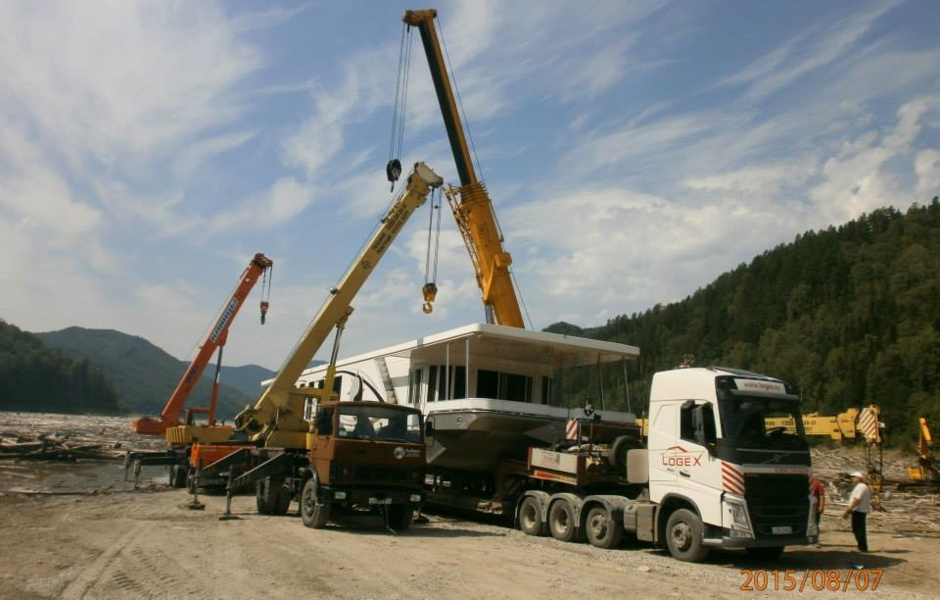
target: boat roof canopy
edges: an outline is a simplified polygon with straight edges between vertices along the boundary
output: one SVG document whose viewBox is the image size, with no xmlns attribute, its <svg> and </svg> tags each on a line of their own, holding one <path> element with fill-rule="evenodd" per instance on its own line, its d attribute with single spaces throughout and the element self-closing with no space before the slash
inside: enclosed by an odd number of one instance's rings
<svg viewBox="0 0 940 600">
<path fill-rule="evenodd" d="M 641 351 L 635 346 L 552 333 L 488 324 L 473 324 L 343 360 L 339 363 L 349 363 L 381 357 L 393 356 L 413 360 L 443 363 L 449 346 L 451 360 L 458 360 L 469 342 L 470 355 L 485 355 L 507 360 L 530 363 L 549 364 L 554 369 L 614 362 L 638 357 Z"/>
</svg>

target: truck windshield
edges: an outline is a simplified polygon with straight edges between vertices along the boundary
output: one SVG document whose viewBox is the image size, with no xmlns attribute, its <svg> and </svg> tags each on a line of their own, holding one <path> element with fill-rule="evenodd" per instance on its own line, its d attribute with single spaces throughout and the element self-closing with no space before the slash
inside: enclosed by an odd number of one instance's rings
<svg viewBox="0 0 940 600">
<path fill-rule="evenodd" d="M 400 410 L 377 403 L 369 403 L 353 406 L 341 406 L 339 417 L 339 436 L 348 438 L 415 443 L 422 443 L 422 436 L 421 417 L 420 413 Z"/>
<path fill-rule="evenodd" d="M 767 447 L 780 446 L 788 446 L 799 440 L 804 440 L 804 430 L 798 402 L 790 400 L 779 400 L 757 397 L 735 395 L 719 402 L 724 437 L 759 442 Z M 768 425 L 767 419 L 784 419 L 795 424 L 795 433 L 788 433 L 788 427 L 776 427 Z"/>
</svg>

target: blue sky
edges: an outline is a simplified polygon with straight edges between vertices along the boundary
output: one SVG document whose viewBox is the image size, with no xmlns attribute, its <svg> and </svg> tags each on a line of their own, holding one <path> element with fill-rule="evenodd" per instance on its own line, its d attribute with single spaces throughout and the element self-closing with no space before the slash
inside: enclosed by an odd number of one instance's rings
<svg viewBox="0 0 940 600">
<path fill-rule="evenodd" d="M 684 298 L 726 271 L 803 231 L 839 224 L 882 206 L 906 207 L 940 193 L 940 3 L 929 0 L 857 2 L 482 1 L 438 1 L 439 20 L 482 169 L 514 261 L 514 271 L 533 327 L 564 320 L 585 326 Z M 145 337 L 180 358 L 189 357 L 255 251 L 275 259 L 271 311 L 263 329 L 257 322 L 257 288 L 229 335 L 225 362 L 277 368 L 372 230 L 391 198 L 385 181 L 403 11 L 424 6 L 393 2 L 101 2 L 0 2 L 0 78 L 0 317 L 30 332 L 70 327 L 110 328 Z M 421 313 L 428 208 L 418 212 L 357 299 L 341 350 L 344 356 L 480 320 L 483 313 L 469 260 L 448 213 L 444 215 L 436 311 L 430 316 Z M 402 163 L 424 160 L 451 183 L 457 178 L 416 31 Z"/>
</svg>

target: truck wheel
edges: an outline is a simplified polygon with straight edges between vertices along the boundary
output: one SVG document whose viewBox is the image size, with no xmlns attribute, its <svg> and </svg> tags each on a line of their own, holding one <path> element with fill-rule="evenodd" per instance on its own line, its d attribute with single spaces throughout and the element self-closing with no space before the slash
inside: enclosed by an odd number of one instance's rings
<svg viewBox="0 0 940 600">
<path fill-rule="evenodd" d="M 276 505 L 276 510 L 275 514 L 280 515 L 287 515 L 293 497 L 291 489 L 282 482 L 278 490 Z"/>
<path fill-rule="evenodd" d="M 578 533 L 577 522 L 574 509 L 567 500 L 563 499 L 554 502 L 551 506 L 548 517 L 549 527 L 552 537 L 561 541 L 568 542 L 577 541 Z"/>
<path fill-rule="evenodd" d="M 709 549 L 703 545 L 702 540 L 703 527 L 700 519 L 693 511 L 686 509 L 679 509 L 672 513 L 667 521 L 666 534 L 666 542 L 671 555 L 676 559 L 687 562 L 697 562 L 705 559 L 709 553 Z"/>
<path fill-rule="evenodd" d="M 288 510 L 291 499 L 290 490 L 284 486 L 283 479 L 269 477 L 265 477 L 258 481 L 256 487 L 256 505 L 259 514 L 266 515 L 285 515 Z"/>
<path fill-rule="evenodd" d="M 542 514 L 541 505 L 537 498 L 533 496 L 527 496 L 523 500 L 519 510 L 519 525 L 521 530 L 528 535 L 535 536 L 541 536 L 545 534 L 545 529 L 541 514 Z"/>
<path fill-rule="evenodd" d="M 594 506 L 589 511 L 586 518 L 585 527 L 586 536 L 590 544 L 599 548 L 610 549 L 618 546 L 622 540 L 623 529 L 620 523 L 615 522 L 607 509 L 603 506 Z"/>
<path fill-rule="evenodd" d="M 305 482 L 301 495 L 300 504 L 300 511 L 303 524 L 308 527 L 316 529 L 321 529 L 325 527 L 329 519 L 330 506 L 317 503 L 317 491 L 318 485 L 315 477 L 312 477 Z"/>
<path fill-rule="evenodd" d="M 784 551 L 785 547 L 783 546 L 777 546 L 773 547 L 749 547 L 745 550 L 749 557 L 757 560 L 770 561 L 778 559 Z"/>
<path fill-rule="evenodd" d="M 170 486 L 179 489 L 187 487 L 187 479 L 188 475 L 186 466 L 182 465 L 172 465 L 170 469 Z"/>
<path fill-rule="evenodd" d="M 408 529 L 412 523 L 414 511 L 410 505 L 393 505 L 388 507 L 388 517 L 389 527 L 396 531 L 403 531 Z"/>
</svg>

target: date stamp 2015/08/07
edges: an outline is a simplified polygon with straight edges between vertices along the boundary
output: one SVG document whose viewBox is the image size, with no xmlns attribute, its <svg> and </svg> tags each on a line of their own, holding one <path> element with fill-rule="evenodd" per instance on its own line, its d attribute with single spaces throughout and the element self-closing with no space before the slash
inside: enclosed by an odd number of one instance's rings
<svg viewBox="0 0 940 600">
<path fill-rule="evenodd" d="M 743 591 L 797 591 L 802 592 L 807 590 L 840 592 L 876 590 L 880 584 L 884 569 L 850 569 L 811 569 L 800 572 L 794 569 L 783 570 L 741 569 L 744 580 L 739 589 Z"/>
</svg>

